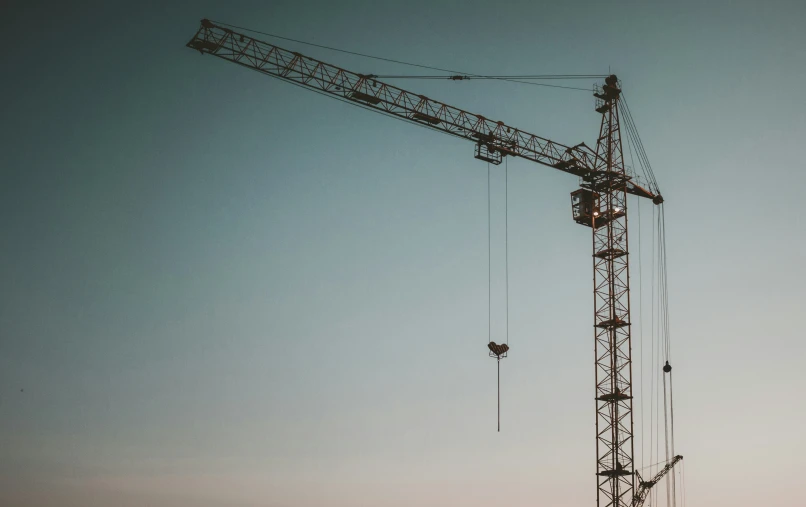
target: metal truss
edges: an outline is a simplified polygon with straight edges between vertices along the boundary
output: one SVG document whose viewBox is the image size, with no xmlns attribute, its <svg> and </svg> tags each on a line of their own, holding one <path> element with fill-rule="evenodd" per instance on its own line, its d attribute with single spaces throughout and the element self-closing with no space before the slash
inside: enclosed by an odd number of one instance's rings
<svg viewBox="0 0 806 507">
<path fill-rule="evenodd" d="M 595 380 L 597 471 L 597 505 L 601 507 L 619 507 L 632 505 L 634 484 L 631 339 L 629 285 L 626 180 L 619 121 L 619 90 L 614 76 L 596 96 L 600 99 L 596 110 L 603 114 L 597 149 L 596 172 L 582 185 L 594 192 L 597 200 L 591 222 L 593 235 L 595 360 Z"/>
<path fill-rule="evenodd" d="M 192 39 L 187 43 L 187 47 L 233 62 L 251 69 L 343 100 L 347 100 L 372 110 L 476 142 L 476 157 L 499 164 L 502 156 L 518 156 L 584 178 L 589 176 L 595 165 L 597 155 L 583 143 L 570 147 L 526 132 L 480 115 L 471 113 L 415 93 L 409 92 L 377 80 L 371 75 L 358 74 L 251 37 L 214 24 L 208 20 L 202 20 L 200 28 Z M 653 197 L 651 192 L 629 181 L 626 191 L 645 197 Z"/>
<path fill-rule="evenodd" d="M 623 158 L 619 116 L 620 91 L 616 76 L 608 76 L 605 85 L 594 94 L 599 99 L 596 110 L 603 115 L 595 153 L 583 143 L 569 147 L 486 118 L 378 81 L 376 76 L 357 74 L 236 32 L 203 19 L 199 30 L 188 43 L 188 47 L 314 91 L 429 128 L 475 142 L 475 158 L 499 164 L 504 156 L 516 156 L 578 176 L 583 187 L 572 194 L 573 215 L 576 222 L 592 228 L 594 281 L 596 447 L 597 507 L 628 507 L 635 497 L 635 478 L 633 460 L 633 411 L 627 219 L 627 193 L 650 199 L 656 204 L 663 202 L 662 197 L 634 183 L 626 172 Z M 488 344 L 490 355 L 500 359 L 507 356 L 508 345 Z M 637 493 L 645 496 L 642 482 Z"/>
<path fill-rule="evenodd" d="M 676 455 L 673 459 L 668 462 L 661 470 L 657 472 L 655 476 L 648 480 L 644 481 L 636 470 L 636 475 L 639 481 L 639 486 L 633 498 L 632 507 L 641 507 L 644 503 L 652 487 L 653 487 L 665 476 L 670 472 L 677 463 L 684 458 L 680 455 Z"/>
<path fill-rule="evenodd" d="M 202 20 L 202 26 L 186 46 L 248 67 L 254 70 L 340 97 L 412 122 L 484 144 L 490 149 L 503 155 L 516 155 L 578 175 L 586 173 L 585 169 L 593 167 L 595 154 L 583 144 L 575 147 L 569 147 L 486 118 L 404 90 L 381 82 L 368 75 L 358 74 L 229 30 Z"/>
</svg>

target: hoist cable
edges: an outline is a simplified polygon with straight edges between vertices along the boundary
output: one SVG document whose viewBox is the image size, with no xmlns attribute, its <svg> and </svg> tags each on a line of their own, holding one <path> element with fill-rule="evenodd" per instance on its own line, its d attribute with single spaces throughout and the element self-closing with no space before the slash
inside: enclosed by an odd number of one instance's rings
<svg viewBox="0 0 806 507">
<path fill-rule="evenodd" d="M 665 318 L 666 360 L 671 362 L 671 334 L 670 329 L 669 306 L 668 271 L 668 258 L 666 246 L 665 223 L 665 206 L 660 204 L 661 223 L 663 231 L 662 238 L 663 261 L 664 297 L 665 301 L 664 306 Z M 672 456 L 675 452 L 674 414 L 673 405 L 673 370 L 669 369 L 669 399 L 670 421 L 670 443 Z M 673 474 L 672 479 L 672 492 L 674 500 L 674 504 L 676 507 L 676 484 L 675 477 Z"/>
<path fill-rule="evenodd" d="M 622 91 L 622 101 L 626 114 L 625 116 L 628 133 L 633 137 L 640 159 L 643 159 L 645 175 L 646 175 L 650 183 L 654 186 L 654 190 L 658 192 L 658 184 L 653 171 L 639 134 L 636 125 L 625 96 Z"/>
<path fill-rule="evenodd" d="M 658 215 L 659 281 L 659 294 L 660 304 L 659 309 L 660 327 L 665 363 L 663 376 L 664 382 L 664 410 L 665 446 L 667 457 L 670 451 L 674 456 L 674 444 L 673 401 L 671 395 L 673 389 L 672 384 L 671 368 L 666 372 L 666 365 L 670 366 L 670 331 L 668 301 L 668 287 L 667 264 L 665 233 L 665 217 L 664 208 L 661 204 Z M 667 476 L 667 500 L 671 493 L 671 504 L 676 506 L 676 477 L 673 473 L 671 477 Z M 667 372 L 669 376 L 669 397 L 667 414 L 667 389 L 666 376 Z"/>
<path fill-rule="evenodd" d="M 628 135 L 635 147 L 639 160 L 642 172 L 651 190 L 659 193 L 659 188 L 648 158 L 633 118 L 625 101 L 625 125 Z"/>
<path fill-rule="evenodd" d="M 667 256 L 665 230 L 665 208 L 661 204 L 656 218 L 653 210 L 653 225 L 657 231 L 657 236 L 653 231 L 653 283 L 656 275 L 658 280 L 658 288 L 657 292 L 658 304 L 657 312 L 658 318 L 657 327 L 659 346 L 659 353 L 663 358 L 658 357 L 653 367 L 657 367 L 662 361 L 666 361 L 662 370 L 663 384 L 664 445 L 667 459 L 675 453 L 674 437 L 673 382 L 671 363 L 671 343 L 669 314 Z M 667 504 L 673 507 L 677 504 L 676 486 L 677 475 L 673 473 L 666 476 L 666 488 Z M 655 257 L 655 245 L 657 245 L 657 272 L 654 268 Z M 653 319 L 654 317 L 654 302 L 655 292 L 653 287 Z M 668 372 L 668 388 L 666 376 Z"/>
<path fill-rule="evenodd" d="M 490 164 L 488 161 L 487 166 L 487 200 L 488 222 L 488 343 L 492 343 L 491 330 L 491 206 L 490 173 Z M 496 355 L 497 363 L 497 431 L 500 432 L 500 356 Z"/>
<path fill-rule="evenodd" d="M 653 206 L 652 211 L 653 216 L 652 243 L 652 256 L 651 285 L 651 329 L 650 338 L 651 342 L 650 371 L 650 446 L 649 450 L 651 463 L 653 460 L 653 451 L 655 448 L 655 440 L 654 435 L 656 410 L 654 401 L 656 388 L 656 368 L 655 345 L 655 243 L 655 211 Z"/>
<path fill-rule="evenodd" d="M 657 392 L 660 388 L 660 380 L 659 375 L 663 375 L 662 369 L 659 367 L 661 355 L 660 331 L 660 305 L 659 300 L 656 309 L 658 313 L 654 321 L 656 327 L 654 331 L 653 342 L 653 347 L 655 351 L 653 361 L 653 374 L 655 378 L 655 422 L 656 426 L 655 437 L 655 454 L 658 459 L 660 456 L 660 404 L 661 400 Z M 657 280 L 655 285 L 659 284 L 659 280 Z"/>
<path fill-rule="evenodd" d="M 639 164 L 641 168 L 641 171 L 650 189 L 656 192 L 658 191 L 658 186 L 645 152 L 641 144 L 640 137 L 638 136 L 637 129 L 628 113 L 625 117 L 625 126 L 630 140 L 635 147 L 636 153 L 639 159 Z M 625 112 L 629 112 L 628 111 L 625 107 Z"/>
<path fill-rule="evenodd" d="M 645 420 L 644 416 L 645 412 L 644 395 L 645 391 L 644 386 L 644 339 L 643 328 L 644 330 L 643 299 L 642 293 L 643 281 L 642 277 L 643 271 L 642 267 L 641 210 L 640 206 L 641 201 L 640 197 L 637 201 L 638 225 L 638 259 L 639 303 L 639 335 L 640 357 L 639 366 L 640 370 L 639 393 L 639 408 L 641 425 L 641 464 L 645 464 Z M 627 145 L 632 167 L 634 167 L 634 162 L 632 146 L 628 139 Z"/>
<path fill-rule="evenodd" d="M 635 122 L 628 105 L 626 101 L 626 97 L 622 94 L 622 103 L 624 106 L 623 110 L 625 114 L 622 116 L 625 120 L 626 125 L 630 128 L 631 133 L 635 138 L 636 149 L 638 150 L 638 154 L 643 158 L 645 154 L 644 150 L 641 150 L 640 136 L 635 136 L 636 130 L 632 127 L 635 127 Z"/>
<path fill-rule="evenodd" d="M 659 209 L 657 218 L 658 236 L 657 240 L 658 244 L 658 262 L 659 260 L 658 272 L 659 288 L 658 286 L 659 308 L 660 336 L 663 349 L 664 359 L 668 359 L 667 343 L 665 329 L 665 317 L 666 315 L 664 310 L 665 306 L 665 258 L 662 244 L 663 240 L 663 229 L 661 216 L 664 210 Z"/>
<path fill-rule="evenodd" d="M 663 392 L 664 416 L 665 446 L 664 444 L 666 459 L 667 463 L 670 459 L 669 454 L 669 438 L 668 421 L 667 408 L 666 385 L 666 376 L 665 371 L 662 375 L 663 379 Z M 667 506 L 671 504 L 670 497 L 671 491 L 669 486 L 670 484 L 670 478 L 668 473 L 666 476 L 666 486 Z"/>
<path fill-rule="evenodd" d="M 671 452 L 673 456 L 675 455 L 674 446 L 674 422 L 673 399 L 673 386 L 672 370 L 669 373 L 669 380 L 670 402 L 670 413 L 671 417 L 670 421 L 671 427 Z M 673 475 L 672 488 L 674 489 L 672 490 L 673 498 L 675 498 L 675 506 L 676 504 L 676 482 Z"/>
<path fill-rule="evenodd" d="M 664 305 L 664 309 L 665 327 L 664 331 L 666 336 L 666 359 L 671 362 L 671 339 L 669 313 L 668 294 L 668 260 L 666 244 L 665 225 L 665 209 L 663 203 L 660 206 L 660 211 L 662 231 L 662 243 L 661 245 L 663 257 L 663 263 L 664 295 L 665 300 Z"/>
<path fill-rule="evenodd" d="M 582 74 L 552 75 L 547 74 L 539 75 L 489 75 L 455 74 L 453 75 L 374 75 L 370 77 L 381 79 L 441 79 L 464 80 L 493 79 L 514 79 L 537 80 L 553 80 L 598 79 L 608 77 L 605 75 L 598 75 L 594 74 L 586 75 Z"/>
<path fill-rule="evenodd" d="M 477 78 L 482 76 L 475 74 L 467 73 L 449 69 L 419 64 L 361 53 L 309 42 L 252 29 L 218 21 L 210 20 L 214 24 L 263 35 L 269 37 L 279 39 L 328 50 L 381 61 L 449 73 L 455 75 L 463 75 Z M 494 78 L 499 80 L 531 85 L 558 88 L 572 89 L 586 91 L 592 91 L 585 88 L 579 88 L 545 84 L 541 83 L 533 83 L 504 77 L 502 78 Z"/>
<path fill-rule="evenodd" d="M 627 113 L 628 122 L 637 142 L 637 146 L 646 165 L 646 170 L 648 174 L 650 181 L 654 185 L 656 190 L 658 189 L 657 179 L 656 179 L 648 156 L 645 149 L 635 122 L 625 98 L 625 109 Z"/>
<path fill-rule="evenodd" d="M 505 301 L 506 311 L 506 342 L 508 345 L 509 335 L 509 287 L 508 264 L 508 162 L 505 157 L 505 269 L 506 291 Z"/>
<path fill-rule="evenodd" d="M 644 168 L 645 164 L 639 149 L 638 148 L 634 133 L 632 129 L 632 126 L 629 121 L 629 117 L 626 113 L 626 107 L 625 109 L 624 120 L 625 130 L 627 133 L 628 140 L 628 144 L 635 147 L 635 151 L 639 161 L 639 167 L 644 174 L 647 181 L 649 181 L 648 177 L 646 177 L 646 172 Z M 636 168 L 633 164 L 632 173 L 633 175 L 637 175 Z"/>
<path fill-rule="evenodd" d="M 492 341 L 491 334 L 491 207 L 490 200 L 491 202 L 490 193 L 490 165 L 488 161 L 487 166 L 487 195 L 488 227 L 488 343 Z"/>
<path fill-rule="evenodd" d="M 468 80 L 477 80 L 481 79 L 488 80 L 495 80 L 537 86 L 565 89 L 591 92 L 593 89 L 585 88 L 532 82 L 506 77 L 480 76 L 471 76 L 449 76 L 429 77 L 421 76 L 417 77 L 401 76 L 377 76 L 378 79 L 412 79 L 441 80 L 463 81 Z"/>
<path fill-rule="evenodd" d="M 491 330 L 491 175 L 490 164 L 488 161 L 487 166 L 487 200 L 488 222 L 488 343 L 492 343 Z M 497 373 L 497 431 L 500 432 L 500 355 L 496 353 Z"/>
</svg>

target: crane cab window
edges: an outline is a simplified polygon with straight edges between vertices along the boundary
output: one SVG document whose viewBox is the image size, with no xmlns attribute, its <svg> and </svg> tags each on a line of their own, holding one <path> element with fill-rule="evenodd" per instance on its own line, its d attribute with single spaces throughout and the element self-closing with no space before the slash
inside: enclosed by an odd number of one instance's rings
<svg viewBox="0 0 806 507">
<path fill-rule="evenodd" d="M 598 205 L 598 194 L 588 189 L 579 189 L 571 194 L 572 202 L 572 216 L 575 222 L 585 225 L 591 225 L 591 220 L 593 216 L 598 216 L 599 212 Z"/>
</svg>

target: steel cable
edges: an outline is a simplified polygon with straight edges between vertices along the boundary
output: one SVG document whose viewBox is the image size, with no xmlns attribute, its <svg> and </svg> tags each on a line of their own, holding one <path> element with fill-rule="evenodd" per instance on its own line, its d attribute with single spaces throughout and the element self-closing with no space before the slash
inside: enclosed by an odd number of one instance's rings
<svg viewBox="0 0 806 507">
<path fill-rule="evenodd" d="M 513 79 L 505 76 L 501 77 L 497 76 L 485 76 L 432 66 L 419 64 L 347 50 L 325 45 L 313 43 L 301 40 L 239 26 L 219 21 L 211 20 L 212 23 L 222 26 L 250 32 L 270 37 L 328 50 L 376 60 L 384 61 L 397 64 L 450 73 L 454 75 L 462 75 L 477 79 L 493 79 L 529 85 L 585 91 L 591 91 L 590 89 L 557 85 L 551 85 L 543 83 L 534 83 L 517 79 Z M 600 77 L 601 76 L 591 74 L 592 78 Z M 525 77 L 521 79 L 534 79 L 531 77 Z M 547 79 L 549 75 L 544 75 L 543 79 Z"/>
</svg>

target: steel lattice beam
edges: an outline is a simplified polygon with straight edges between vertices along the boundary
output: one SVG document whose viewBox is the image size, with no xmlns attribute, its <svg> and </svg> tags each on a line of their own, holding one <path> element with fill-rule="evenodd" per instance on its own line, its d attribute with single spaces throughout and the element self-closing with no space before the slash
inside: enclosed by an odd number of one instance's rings
<svg viewBox="0 0 806 507">
<path fill-rule="evenodd" d="M 639 485 L 632 501 L 632 507 L 641 507 L 645 501 L 652 487 L 653 487 L 665 476 L 670 472 L 677 463 L 683 459 L 683 456 L 677 455 L 659 471 L 657 473 L 654 477 L 647 481 L 642 480 L 641 476 L 636 471 L 636 475 L 639 480 Z"/>
<path fill-rule="evenodd" d="M 617 88 L 611 88 L 611 95 L 603 94 L 600 109 L 602 117 L 597 153 L 596 176 L 585 185 L 595 190 L 598 199 L 596 216 L 592 219 L 593 240 L 596 420 L 597 473 L 597 504 L 601 507 L 624 507 L 632 503 L 634 485 L 633 466 L 633 434 L 631 349 L 627 217 L 627 200 L 623 183 L 626 172 L 623 159 L 620 132 Z"/>
<path fill-rule="evenodd" d="M 571 147 L 523 131 L 505 124 L 381 82 L 371 76 L 358 74 L 225 28 L 203 19 L 199 29 L 186 46 L 229 61 L 262 73 L 345 100 L 350 100 L 364 107 L 472 141 L 499 156 L 518 156 L 587 179 L 595 166 L 596 154 L 583 143 Z M 627 192 L 644 197 L 653 198 L 654 194 L 627 179 L 626 185 Z"/>
</svg>

